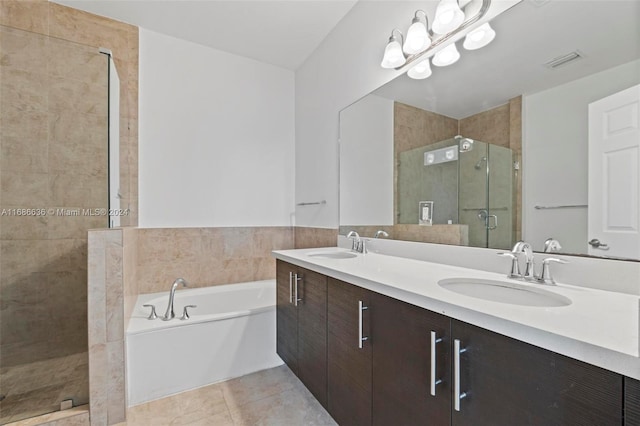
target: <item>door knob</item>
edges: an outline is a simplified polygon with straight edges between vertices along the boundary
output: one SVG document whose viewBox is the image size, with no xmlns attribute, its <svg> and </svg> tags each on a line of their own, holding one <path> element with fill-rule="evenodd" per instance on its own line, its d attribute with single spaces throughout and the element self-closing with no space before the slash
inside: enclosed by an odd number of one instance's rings
<svg viewBox="0 0 640 426">
<path fill-rule="evenodd" d="M 610 247 L 606 244 L 599 242 L 601 241 L 597 239 L 593 239 L 588 242 L 588 244 L 589 244 L 594 248 L 605 250 L 608 250 L 609 248 Z"/>
</svg>

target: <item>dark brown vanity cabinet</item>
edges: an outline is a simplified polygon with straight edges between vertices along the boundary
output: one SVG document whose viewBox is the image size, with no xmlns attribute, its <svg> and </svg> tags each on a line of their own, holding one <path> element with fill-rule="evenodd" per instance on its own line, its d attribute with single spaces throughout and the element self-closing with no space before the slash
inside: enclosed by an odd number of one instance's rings
<svg viewBox="0 0 640 426">
<path fill-rule="evenodd" d="M 625 410 L 624 412 L 625 426 L 640 426 L 640 381 L 625 377 Z"/>
<path fill-rule="evenodd" d="M 493 426 L 532 425 L 558 426 L 581 425 L 622 425 L 622 396 L 623 376 L 501 335 L 457 320 L 452 320 L 452 347 L 458 342 L 460 348 L 459 357 L 452 356 L 452 425 L 489 425 Z M 458 376 L 460 381 L 459 390 L 455 385 Z M 457 410 L 456 400 L 460 402 Z"/>
<path fill-rule="evenodd" d="M 341 426 L 361 425 L 512 426 L 539 425 L 550 426 L 593 425 L 640 426 L 640 382 L 603 369 L 445 316 L 359 287 L 278 261 L 278 353 Z M 298 300 L 296 307 L 296 281 Z"/>
<path fill-rule="evenodd" d="M 372 293 L 365 289 L 329 277 L 328 285 L 328 411 L 340 426 L 363 425 L 371 425 L 372 419 L 372 340 L 370 340 L 370 307 Z"/>
<path fill-rule="evenodd" d="M 323 406 L 327 407 L 327 277 L 321 274 L 277 260 L 277 353 Z"/>
<path fill-rule="evenodd" d="M 373 384 L 372 399 L 373 425 L 385 426 L 390 425 L 449 425 L 451 416 L 450 319 L 444 316 L 374 292 L 371 297 L 371 330 Z"/>
</svg>

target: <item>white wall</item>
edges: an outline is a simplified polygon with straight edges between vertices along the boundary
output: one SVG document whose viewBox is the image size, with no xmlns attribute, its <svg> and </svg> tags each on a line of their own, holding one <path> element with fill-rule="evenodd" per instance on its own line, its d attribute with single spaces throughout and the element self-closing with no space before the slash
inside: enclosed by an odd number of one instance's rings
<svg viewBox="0 0 640 426">
<path fill-rule="evenodd" d="M 290 226 L 294 205 L 294 75 L 291 71 L 153 32 L 140 28 L 139 163 L 140 227 L 275 226 Z"/>
<path fill-rule="evenodd" d="M 380 63 L 389 34 L 394 27 L 406 28 L 407 20 L 420 6 L 410 2 L 362 2 L 357 3 L 302 66 L 296 72 L 296 202 L 327 200 L 327 205 L 296 207 L 296 225 L 303 226 L 337 228 L 339 223 L 338 198 L 338 163 L 339 111 L 394 78 L 399 72 L 380 68 Z"/>
<path fill-rule="evenodd" d="M 349 160 L 340 162 L 340 223 L 358 225 L 393 225 L 394 176 L 393 171 L 393 129 L 394 101 L 373 95 L 369 95 L 340 113 L 340 158 Z"/>
<path fill-rule="evenodd" d="M 639 83 L 640 79 L 640 61 L 635 61 L 550 89 L 523 97 L 523 237 L 534 245 L 535 250 L 542 251 L 545 238 L 553 237 L 559 240 L 565 253 L 587 253 L 587 208 L 579 208 L 548 210 L 535 210 L 534 205 L 586 205 L 588 193 L 588 104 Z"/>
</svg>

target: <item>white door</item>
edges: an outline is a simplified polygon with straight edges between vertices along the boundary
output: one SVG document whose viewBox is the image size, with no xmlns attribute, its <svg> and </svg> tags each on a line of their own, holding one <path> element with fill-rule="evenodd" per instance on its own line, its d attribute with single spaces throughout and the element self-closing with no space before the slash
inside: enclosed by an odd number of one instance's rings
<svg viewBox="0 0 640 426">
<path fill-rule="evenodd" d="M 588 251 L 592 255 L 640 259 L 640 184 L 639 180 L 640 154 L 640 85 L 638 85 L 589 104 L 589 157 L 588 208 Z"/>
</svg>

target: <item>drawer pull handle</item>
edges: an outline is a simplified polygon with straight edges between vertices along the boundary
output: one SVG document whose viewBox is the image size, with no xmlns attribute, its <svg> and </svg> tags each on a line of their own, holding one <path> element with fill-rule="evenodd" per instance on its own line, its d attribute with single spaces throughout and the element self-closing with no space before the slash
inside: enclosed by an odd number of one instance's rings
<svg viewBox="0 0 640 426">
<path fill-rule="evenodd" d="M 363 342 L 369 339 L 367 336 L 363 336 L 363 311 L 369 308 L 367 306 L 363 306 L 363 303 L 360 299 L 358 302 L 358 319 L 359 323 L 358 328 L 358 345 L 359 349 L 363 349 Z"/>
<path fill-rule="evenodd" d="M 289 295 L 290 293 L 289 302 L 290 304 L 293 303 L 293 292 L 292 288 L 293 276 L 293 272 L 289 272 Z"/>
<path fill-rule="evenodd" d="M 430 336 L 430 351 L 431 355 L 430 364 L 430 393 L 432 396 L 436 396 L 436 385 L 442 383 L 442 380 L 436 378 L 436 344 L 441 342 L 444 340 L 441 338 L 437 338 L 435 331 L 431 331 Z"/>
<path fill-rule="evenodd" d="M 460 411 L 460 401 L 467 396 L 467 393 L 461 392 L 460 387 L 460 354 L 465 352 L 468 350 L 460 347 L 461 343 L 459 339 L 454 339 L 454 407 L 455 411 Z"/>
<path fill-rule="evenodd" d="M 294 306 L 298 307 L 298 302 L 303 300 L 300 298 L 298 298 L 298 282 L 302 280 L 302 277 L 299 277 L 297 273 L 295 274 L 294 275 L 295 286 L 294 289 Z"/>
</svg>

